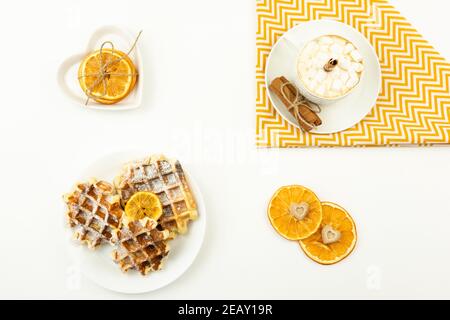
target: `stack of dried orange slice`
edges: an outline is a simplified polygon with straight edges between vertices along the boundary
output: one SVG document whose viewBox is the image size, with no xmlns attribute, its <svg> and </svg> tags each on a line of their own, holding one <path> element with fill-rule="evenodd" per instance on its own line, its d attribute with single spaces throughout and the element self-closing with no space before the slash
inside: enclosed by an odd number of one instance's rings
<svg viewBox="0 0 450 320">
<path fill-rule="evenodd" d="M 316 262 L 326 265 L 334 264 L 346 258 L 353 250 L 356 244 L 357 238 L 356 226 L 351 216 L 345 209 L 331 202 L 321 202 L 315 194 L 310 190 L 302 186 L 296 185 L 282 187 L 276 191 L 269 203 L 268 210 L 269 220 L 276 231 L 285 238 L 289 240 L 298 241 L 301 247 L 307 256 Z"/>
<path fill-rule="evenodd" d="M 101 49 L 88 54 L 81 63 L 78 70 L 78 77 L 81 88 L 89 98 L 103 104 L 114 104 L 126 98 L 134 88 L 137 80 L 137 71 L 134 64 L 127 54 L 119 50 L 107 49 Z"/>
</svg>

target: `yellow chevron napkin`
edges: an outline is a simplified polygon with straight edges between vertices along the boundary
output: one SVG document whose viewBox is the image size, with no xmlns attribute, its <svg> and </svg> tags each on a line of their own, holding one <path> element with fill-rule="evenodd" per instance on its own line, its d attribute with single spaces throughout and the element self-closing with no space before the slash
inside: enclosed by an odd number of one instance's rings
<svg viewBox="0 0 450 320">
<path fill-rule="evenodd" d="M 259 147 L 351 146 L 426 145 L 445 144 L 450 143 L 450 90 L 449 85 L 450 65 L 439 54 L 411 25 L 406 19 L 385 0 L 257 0 L 257 33 L 256 37 L 257 53 L 256 80 L 257 84 L 256 119 L 256 142 Z M 371 42 L 379 57 L 382 69 L 382 88 L 376 105 L 365 119 L 354 127 L 339 133 L 323 135 L 315 134 L 305 134 L 284 120 L 273 108 L 267 96 L 264 75 L 266 61 L 272 47 L 283 33 L 299 23 L 319 19 L 333 19 L 350 25 L 361 32 Z"/>
</svg>

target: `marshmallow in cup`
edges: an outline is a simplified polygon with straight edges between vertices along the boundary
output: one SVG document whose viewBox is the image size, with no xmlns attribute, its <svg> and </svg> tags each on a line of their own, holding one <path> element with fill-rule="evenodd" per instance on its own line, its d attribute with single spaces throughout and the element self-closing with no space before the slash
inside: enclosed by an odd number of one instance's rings
<svg viewBox="0 0 450 320">
<path fill-rule="evenodd" d="M 301 50 L 297 60 L 297 70 L 299 81 L 299 90 L 305 97 L 314 102 L 320 104 L 326 104 L 342 98 L 349 94 L 359 83 L 364 69 L 363 57 L 354 44 L 340 36 L 332 35 L 324 35 L 310 41 Z"/>
</svg>

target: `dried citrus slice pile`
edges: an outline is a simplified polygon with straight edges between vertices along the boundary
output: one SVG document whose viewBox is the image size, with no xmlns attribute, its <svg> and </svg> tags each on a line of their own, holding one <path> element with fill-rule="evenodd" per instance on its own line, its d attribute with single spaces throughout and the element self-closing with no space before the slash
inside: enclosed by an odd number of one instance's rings
<svg viewBox="0 0 450 320">
<path fill-rule="evenodd" d="M 156 221 L 161 217 L 162 213 L 162 205 L 157 195 L 153 193 L 149 192 L 136 192 L 130 199 L 127 203 L 125 207 L 125 213 L 130 220 L 135 221 L 147 217 L 154 219 Z"/>
<path fill-rule="evenodd" d="M 356 227 L 352 218 L 346 210 L 335 204 L 328 202 L 323 202 L 322 205 L 323 218 L 319 229 L 312 235 L 306 239 L 299 241 L 301 247 L 308 257 L 321 264 L 329 265 L 334 264 L 342 260 L 352 252 L 355 246 L 357 238 Z"/>
<path fill-rule="evenodd" d="M 106 49 L 102 49 L 101 54 L 99 50 L 95 51 L 88 55 L 81 63 L 78 70 L 78 77 L 81 88 L 89 97 L 102 104 L 113 104 L 118 102 L 127 97 L 134 88 L 137 80 L 137 72 L 135 66 L 129 57 L 124 53 L 118 50 Z"/>
<path fill-rule="evenodd" d="M 302 186 L 295 185 L 283 187 L 276 191 L 269 203 L 268 210 L 269 219 L 273 227 L 280 235 L 289 240 L 299 241 L 300 246 L 308 257 L 321 264 L 330 265 L 339 262 L 349 255 L 354 249 L 357 239 L 356 227 L 352 218 L 346 210 L 335 204 L 328 202 L 321 202 L 315 194 L 310 190 Z"/>
<path fill-rule="evenodd" d="M 320 201 L 314 193 L 305 187 L 295 185 L 280 188 L 273 196 L 268 207 L 268 213 L 271 224 L 282 236 L 289 240 L 299 240 L 307 238 L 315 232 L 320 225 L 322 218 L 322 209 Z"/>
</svg>

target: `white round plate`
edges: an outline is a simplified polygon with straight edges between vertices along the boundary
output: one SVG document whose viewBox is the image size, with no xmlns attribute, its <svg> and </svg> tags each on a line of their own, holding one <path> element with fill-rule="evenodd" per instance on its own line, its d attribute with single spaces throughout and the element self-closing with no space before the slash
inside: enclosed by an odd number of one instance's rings
<svg viewBox="0 0 450 320">
<path fill-rule="evenodd" d="M 333 103 L 321 106 L 322 110 L 320 114 L 323 124 L 312 131 L 312 133 L 325 134 L 340 132 L 352 127 L 361 121 L 371 110 L 376 103 L 381 86 L 381 68 L 375 51 L 367 39 L 355 29 L 343 23 L 331 20 L 315 20 L 300 24 L 287 31 L 274 45 L 267 61 L 265 78 L 267 89 L 272 80 L 280 76 L 284 76 L 291 82 L 297 82 L 296 62 L 298 55 L 296 48 L 301 48 L 309 41 L 322 35 L 332 34 L 342 36 L 355 44 L 363 56 L 365 68 L 359 84 L 348 96 Z M 294 126 L 299 127 L 295 119 L 280 100 L 268 89 L 268 96 L 274 107 L 282 117 Z"/>
<path fill-rule="evenodd" d="M 188 231 L 185 235 L 180 235 L 169 243 L 170 247 L 170 253 L 166 259 L 162 269 L 144 276 L 133 270 L 123 273 L 117 264 L 113 262 L 111 254 L 114 248 L 106 243 L 93 251 L 84 246 L 80 245 L 71 238 L 71 231 L 67 230 L 69 241 L 68 247 L 69 253 L 80 267 L 82 274 L 99 285 L 113 291 L 130 294 L 144 293 L 156 290 L 170 284 L 183 274 L 191 265 L 199 252 L 203 242 L 206 225 L 206 213 L 202 196 L 198 186 L 189 174 L 189 169 L 183 166 L 198 207 L 198 219 L 190 223 Z M 82 174 L 78 181 L 84 181 L 92 177 L 112 182 L 114 177 L 118 174 L 125 163 L 145 157 L 150 154 L 138 152 L 124 152 L 107 155 L 91 164 Z"/>
</svg>

